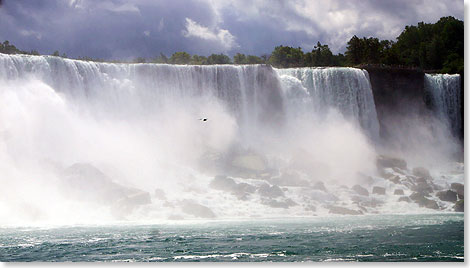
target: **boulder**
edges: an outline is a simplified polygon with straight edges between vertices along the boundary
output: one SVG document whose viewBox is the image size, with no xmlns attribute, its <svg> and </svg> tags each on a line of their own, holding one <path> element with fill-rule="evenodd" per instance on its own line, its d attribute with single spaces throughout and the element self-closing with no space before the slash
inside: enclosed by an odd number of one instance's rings
<svg viewBox="0 0 470 268">
<path fill-rule="evenodd" d="M 381 155 L 377 158 L 376 162 L 377 168 L 381 169 L 386 168 L 392 168 L 396 167 L 405 170 L 407 169 L 407 164 L 405 160 L 399 158 L 395 158 L 390 156 Z"/>
<path fill-rule="evenodd" d="M 225 176 L 219 175 L 217 175 L 211 182 L 209 185 L 209 187 L 214 188 L 212 189 L 227 191 L 231 191 L 236 188 L 237 183 L 232 179 Z"/>
<path fill-rule="evenodd" d="M 387 179 L 396 184 L 401 184 L 401 178 L 397 175 L 393 175 L 391 176 Z"/>
<path fill-rule="evenodd" d="M 421 193 L 416 192 L 410 195 L 410 199 L 414 201 L 416 203 L 421 207 L 424 207 L 432 209 L 439 209 L 439 207 L 436 201 L 428 199 Z"/>
<path fill-rule="evenodd" d="M 246 183 L 237 183 L 232 179 L 225 176 L 216 176 L 213 181 L 209 184 L 209 187 L 213 188 L 213 189 L 225 191 L 230 193 L 234 195 L 238 198 L 242 200 L 245 200 L 249 194 L 253 193 L 256 191 L 256 187 Z"/>
<path fill-rule="evenodd" d="M 406 202 L 410 203 L 412 200 L 407 196 L 403 196 L 399 198 L 398 201 L 399 202 Z"/>
<path fill-rule="evenodd" d="M 192 215 L 197 217 L 204 218 L 215 218 L 216 216 L 211 209 L 205 206 L 189 200 L 186 200 L 181 203 L 181 208 L 184 213 Z"/>
<path fill-rule="evenodd" d="M 460 199 L 462 200 L 457 201 L 455 205 L 454 206 L 454 210 L 457 212 L 464 212 L 464 199 Z"/>
<path fill-rule="evenodd" d="M 412 173 L 414 176 L 421 177 L 426 179 L 430 179 L 432 178 L 430 174 L 429 170 L 423 167 L 416 167 L 412 169 Z"/>
<path fill-rule="evenodd" d="M 166 200 L 166 196 L 165 192 L 161 189 L 157 189 L 159 188 L 155 189 L 154 194 L 155 197 L 160 200 Z"/>
<path fill-rule="evenodd" d="M 327 190 L 323 182 L 319 181 L 317 182 L 313 185 L 313 189 L 318 190 L 325 192 L 327 192 Z"/>
<path fill-rule="evenodd" d="M 436 195 L 440 200 L 445 201 L 452 202 L 456 202 L 457 200 L 457 193 L 451 190 L 446 190 L 448 191 L 441 191 L 436 193 Z"/>
<path fill-rule="evenodd" d="M 386 189 L 384 187 L 374 186 L 372 192 L 374 194 L 381 195 L 385 195 L 386 193 Z"/>
<path fill-rule="evenodd" d="M 455 191 L 458 195 L 459 197 L 459 199 L 464 199 L 464 185 L 460 183 L 452 183 L 451 185 L 451 189 Z"/>
<path fill-rule="evenodd" d="M 286 209 L 292 206 L 294 206 L 299 205 L 292 200 L 293 199 L 287 198 L 287 199 L 280 201 L 272 199 L 264 199 L 260 202 L 263 204 L 269 206 L 273 208 L 284 208 Z"/>
<path fill-rule="evenodd" d="M 415 184 L 411 186 L 411 190 L 415 191 L 416 192 L 421 193 L 426 196 L 427 196 L 434 191 L 432 185 L 424 178 L 418 178 L 415 180 Z"/>
<path fill-rule="evenodd" d="M 352 187 L 352 191 L 353 189 L 357 194 L 365 196 L 369 196 L 369 194 L 368 190 L 363 187 L 359 185 L 355 185 Z"/>
<path fill-rule="evenodd" d="M 271 186 L 265 183 L 266 184 L 262 184 L 258 189 L 258 192 L 261 196 L 270 198 L 283 197 L 284 195 L 283 191 L 277 186 L 275 185 Z"/>
<path fill-rule="evenodd" d="M 354 210 L 342 207 L 336 206 L 330 206 L 328 207 L 330 215 L 331 214 L 349 215 L 359 215 L 363 214 L 363 212 L 358 210 Z"/>
<path fill-rule="evenodd" d="M 394 194 L 395 195 L 404 195 L 404 191 L 401 189 L 395 189 Z"/>
</svg>

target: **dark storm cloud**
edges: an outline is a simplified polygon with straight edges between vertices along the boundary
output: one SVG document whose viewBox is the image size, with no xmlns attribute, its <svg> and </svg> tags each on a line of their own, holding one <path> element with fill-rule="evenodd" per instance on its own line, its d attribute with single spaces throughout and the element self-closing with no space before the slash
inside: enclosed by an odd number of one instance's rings
<svg viewBox="0 0 470 268">
<path fill-rule="evenodd" d="M 405 25 L 415 24 L 420 21 L 435 22 L 441 17 L 451 15 L 463 20 L 463 1 L 457 0 L 440 1 L 436 0 L 396 0 L 392 1 L 372 0 L 365 1 L 353 0 L 307 1 L 309 0 L 277 1 L 259 0 L 255 1 L 241 0 L 216 1 L 212 0 L 179 0 L 165 1 L 143 0 L 128 1 L 120 0 L 4 0 L 0 10 L 0 40 L 9 40 L 20 48 L 26 50 L 36 49 L 43 53 L 52 53 L 55 49 L 72 56 L 87 56 L 107 58 L 123 58 L 141 56 L 149 57 L 157 55 L 162 52 L 168 55 L 176 51 L 186 51 L 193 54 L 226 53 L 232 54 L 238 52 L 257 54 L 269 53 L 277 44 L 300 46 L 309 51 L 317 41 L 330 45 L 334 52 L 342 52 L 351 36 L 355 34 L 359 36 L 376 36 L 382 39 L 393 39 L 401 32 Z"/>
</svg>

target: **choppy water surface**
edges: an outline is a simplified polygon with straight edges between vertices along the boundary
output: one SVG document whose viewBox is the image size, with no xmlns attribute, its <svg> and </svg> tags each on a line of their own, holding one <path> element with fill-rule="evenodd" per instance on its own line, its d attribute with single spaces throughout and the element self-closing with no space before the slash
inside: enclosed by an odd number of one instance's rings
<svg viewBox="0 0 470 268">
<path fill-rule="evenodd" d="M 464 261 L 464 214 L 446 214 L 325 217 L 303 219 L 236 221 L 217 221 L 189 223 L 179 222 L 161 224 L 141 225 L 86 226 L 43 228 L 0 228 L 0 261 L 135 261 Z"/>
</svg>

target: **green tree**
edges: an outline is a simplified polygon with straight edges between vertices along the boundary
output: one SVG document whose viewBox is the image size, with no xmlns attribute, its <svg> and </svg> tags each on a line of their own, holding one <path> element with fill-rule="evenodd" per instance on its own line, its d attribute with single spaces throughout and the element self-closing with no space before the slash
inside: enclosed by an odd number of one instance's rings
<svg viewBox="0 0 470 268">
<path fill-rule="evenodd" d="M 189 64 L 191 60 L 191 55 L 185 52 L 176 52 L 170 57 L 169 62 L 169 63 L 176 64 Z"/>
<path fill-rule="evenodd" d="M 280 67 L 284 68 L 289 67 L 299 67 L 303 65 L 303 61 L 304 55 L 301 48 L 295 48 L 287 46 L 277 46 L 271 54 L 268 61 L 270 64 L 276 67 Z"/>
<path fill-rule="evenodd" d="M 227 55 L 221 54 L 211 54 L 208 58 L 207 60 L 208 64 L 229 64 L 231 63 L 231 59 Z"/>
<path fill-rule="evenodd" d="M 193 55 L 191 59 L 191 64 L 198 65 L 203 65 L 207 64 L 207 57 L 203 56 Z"/>
<path fill-rule="evenodd" d="M 233 60 L 234 64 L 247 64 L 247 59 L 245 55 L 246 54 L 237 53 L 237 54 L 233 56 Z"/>
</svg>

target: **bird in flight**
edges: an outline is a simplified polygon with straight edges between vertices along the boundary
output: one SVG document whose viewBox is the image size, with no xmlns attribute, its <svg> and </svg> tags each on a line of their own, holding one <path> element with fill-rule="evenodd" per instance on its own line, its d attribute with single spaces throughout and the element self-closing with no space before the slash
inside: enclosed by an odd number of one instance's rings
<svg viewBox="0 0 470 268">
<path fill-rule="evenodd" d="M 208 121 L 208 119 L 206 118 L 202 118 L 198 119 L 204 122 Z"/>
</svg>

